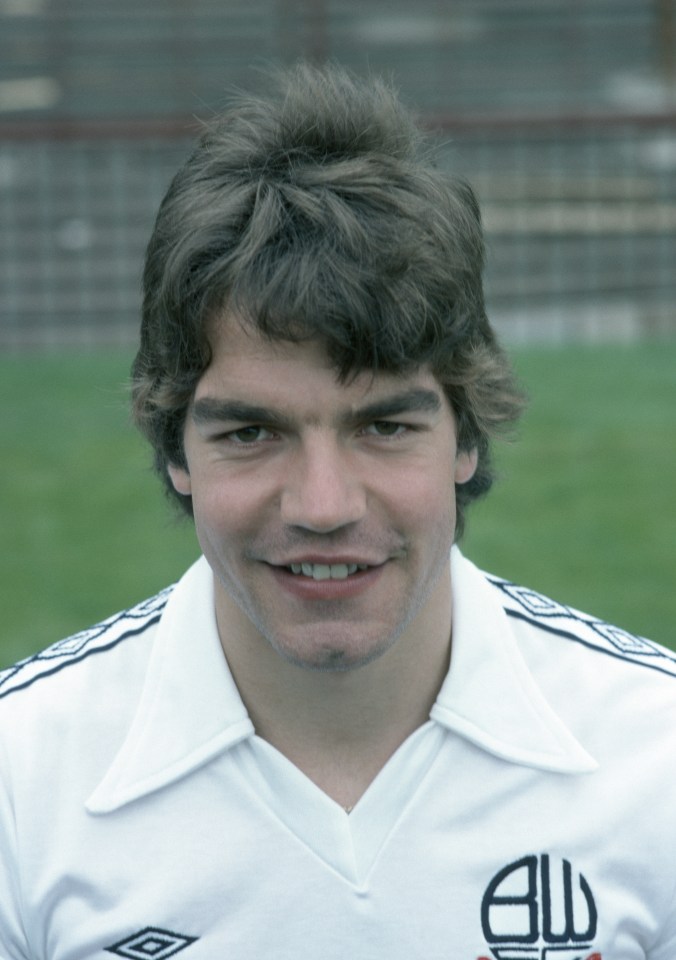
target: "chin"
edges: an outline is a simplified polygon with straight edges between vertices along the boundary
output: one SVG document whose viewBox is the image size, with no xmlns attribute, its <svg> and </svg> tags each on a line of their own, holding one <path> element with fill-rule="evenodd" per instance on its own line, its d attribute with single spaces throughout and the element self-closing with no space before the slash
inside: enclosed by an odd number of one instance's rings
<svg viewBox="0 0 676 960">
<path fill-rule="evenodd" d="M 332 646 L 324 641 L 322 646 L 309 648 L 295 644 L 289 645 L 273 641 L 273 647 L 282 658 L 292 665 L 311 671 L 330 673 L 345 673 L 356 670 L 373 662 L 385 654 L 393 644 L 393 640 L 384 641 L 378 644 L 371 644 L 367 647 L 357 644 L 351 645 L 345 642 L 336 641 Z"/>
</svg>

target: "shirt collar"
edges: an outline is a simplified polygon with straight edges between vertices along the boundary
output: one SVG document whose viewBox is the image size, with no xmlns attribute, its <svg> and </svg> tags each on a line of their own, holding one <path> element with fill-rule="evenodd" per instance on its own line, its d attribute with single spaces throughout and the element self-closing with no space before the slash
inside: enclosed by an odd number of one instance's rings
<svg viewBox="0 0 676 960">
<path fill-rule="evenodd" d="M 503 609 L 497 592 L 482 573 L 454 547 L 451 554 L 453 605 L 451 667 L 431 712 L 432 719 L 496 756 L 515 763 L 562 773 L 585 773 L 597 769 L 597 764 L 572 734 L 544 697 L 519 648 L 513 625 Z"/>
<path fill-rule="evenodd" d="M 192 566 L 173 590 L 159 623 L 140 701 L 122 748 L 86 805 L 91 813 L 107 813 L 178 780 L 255 732 L 223 655 L 215 620 L 213 575 L 204 557 Z M 450 670 L 430 714 L 433 721 L 495 755 L 512 762 L 564 773 L 582 773 L 596 769 L 596 764 L 549 706 L 525 663 L 509 621 L 494 590 L 483 575 L 453 547 L 451 558 L 453 593 L 453 643 Z"/>
<path fill-rule="evenodd" d="M 202 557 L 187 572 L 175 587 L 159 622 L 142 693 L 134 718 L 122 747 L 105 776 L 87 802 L 87 809 L 94 813 L 106 813 L 183 777 L 233 745 L 253 734 L 254 729 L 227 665 L 220 642 L 215 617 L 213 576 L 206 560 Z"/>
</svg>

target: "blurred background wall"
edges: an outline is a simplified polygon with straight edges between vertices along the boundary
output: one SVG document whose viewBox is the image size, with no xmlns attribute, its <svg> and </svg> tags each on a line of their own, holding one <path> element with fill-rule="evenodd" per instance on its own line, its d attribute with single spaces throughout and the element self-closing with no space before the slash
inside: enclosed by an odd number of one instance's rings
<svg viewBox="0 0 676 960">
<path fill-rule="evenodd" d="M 357 71 L 386 72 L 440 139 L 443 163 L 470 178 L 482 201 L 489 246 L 488 291 L 490 314 L 508 341 L 633 340 L 676 333 L 676 0 L 417 0 L 416 5 L 400 0 L 39 0 L 0 0 L 0 350 L 75 344 L 129 344 L 136 335 L 142 253 L 159 200 L 204 119 L 220 109 L 232 84 L 257 84 L 264 64 L 335 58 Z"/>
</svg>

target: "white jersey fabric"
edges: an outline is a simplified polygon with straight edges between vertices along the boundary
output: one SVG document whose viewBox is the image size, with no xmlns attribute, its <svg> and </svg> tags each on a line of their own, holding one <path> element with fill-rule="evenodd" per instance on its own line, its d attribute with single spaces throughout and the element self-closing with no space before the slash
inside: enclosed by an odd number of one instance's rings
<svg viewBox="0 0 676 960">
<path fill-rule="evenodd" d="M 402 745 L 349 815 L 255 733 L 221 652 L 214 616 L 212 574 L 202 558 L 173 589 L 0 673 L 0 957 L 4 960 L 94 960 L 107 957 L 201 960 L 588 960 L 676 959 L 676 654 L 480 571 L 452 549 L 454 599 L 452 664 L 429 720 Z"/>
</svg>

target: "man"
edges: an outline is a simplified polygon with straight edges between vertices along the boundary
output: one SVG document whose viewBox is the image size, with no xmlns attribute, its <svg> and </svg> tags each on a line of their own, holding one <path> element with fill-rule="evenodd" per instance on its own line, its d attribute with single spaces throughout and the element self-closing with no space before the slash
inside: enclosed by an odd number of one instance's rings
<svg viewBox="0 0 676 960">
<path fill-rule="evenodd" d="M 676 658 L 666 650 L 477 569 L 452 545 L 462 530 L 467 505 L 491 486 L 489 440 L 518 416 L 522 400 L 485 316 L 481 284 L 483 246 L 477 205 L 470 189 L 436 169 L 407 114 L 385 85 L 353 81 L 340 70 L 298 67 L 268 99 L 241 99 L 208 131 L 167 192 L 148 248 L 142 338 L 133 373 L 134 411 L 168 491 L 193 515 L 203 556 L 175 587 L 0 674 L 0 956 L 12 960 L 74 960 L 87 957 L 292 958 L 403 960 L 551 959 L 672 960 L 676 954 Z"/>
</svg>

